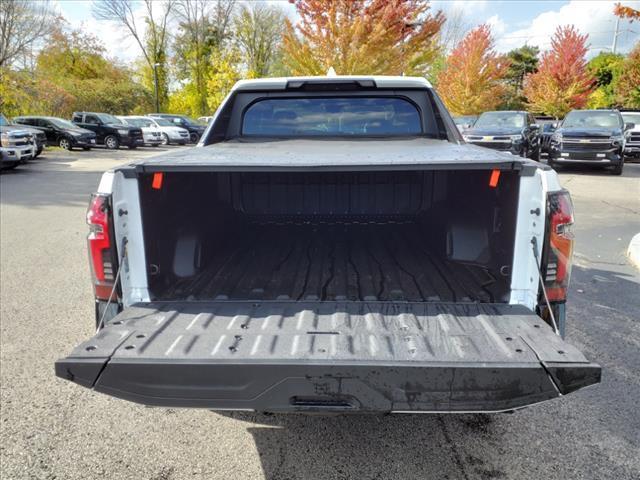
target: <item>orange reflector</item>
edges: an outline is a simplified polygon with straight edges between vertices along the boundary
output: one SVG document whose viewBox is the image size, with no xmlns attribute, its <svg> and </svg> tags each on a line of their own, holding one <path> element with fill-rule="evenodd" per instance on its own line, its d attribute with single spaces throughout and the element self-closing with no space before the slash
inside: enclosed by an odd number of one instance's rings
<svg viewBox="0 0 640 480">
<path fill-rule="evenodd" d="M 157 172 L 153 174 L 152 187 L 152 188 L 157 190 L 161 189 L 163 181 L 163 175 L 165 175 L 161 172 Z"/>
<path fill-rule="evenodd" d="M 492 170 L 491 176 L 489 182 L 489 186 L 493 188 L 496 188 L 498 184 L 500 176 L 500 170 L 494 170 L 496 169 Z"/>
</svg>

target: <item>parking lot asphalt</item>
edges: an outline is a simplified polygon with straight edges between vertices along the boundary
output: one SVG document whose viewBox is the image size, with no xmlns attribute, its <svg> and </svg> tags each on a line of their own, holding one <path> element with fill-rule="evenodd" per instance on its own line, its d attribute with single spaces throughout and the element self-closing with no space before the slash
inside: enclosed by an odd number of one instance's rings
<svg viewBox="0 0 640 480">
<path fill-rule="evenodd" d="M 96 189 L 102 170 L 167 149 L 146 148 L 135 150 L 75 152 L 49 150 L 39 159 L 0 176 L 0 476 L 4 479 L 136 479 L 167 480 L 205 478 L 210 479 L 530 479 L 639 479 L 640 471 L 640 276 L 624 255 L 630 239 L 640 231 L 640 164 L 627 164 L 622 178 L 595 170 L 561 170 L 561 183 L 572 192 L 576 212 L 576 252 L 568 306 L 567 339 L 604 368 L 602 384 L 513 414 L 483 415 L 313 416 L 269 416 L 258 414 L 147 408 L 93 392 L 55 377 L 52 363 L 94 332 L 93 305 L 85 241 L 87 230 L 84 217 L 89 194 Z"/>
</svg>

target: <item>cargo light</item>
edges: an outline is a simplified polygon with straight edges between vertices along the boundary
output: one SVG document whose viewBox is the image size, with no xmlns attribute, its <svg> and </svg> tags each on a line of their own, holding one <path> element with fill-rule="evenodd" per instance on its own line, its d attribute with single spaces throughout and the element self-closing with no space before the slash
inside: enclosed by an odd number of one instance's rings
<svg viewBox="0 0 640 480">
<path fill-rule="evenodd" d="M 93 194 L 90 201 L 86 216 L 90 231 L 87 238 L 89 254 L 95 294 L 96 298 L 102 300 L 107 300 L 111 297 L 114 285 L 114 257 L 115 257 L 112 246 L 110 228 L 110 196 L 101 194 Z"/>
<path fill-rule="evenodd" d="M 571 271 L 574 239 L 571 229 L 574 221 L 572 202 L 568 190 L 548 194 L 548 223 L 549 227 L 544 279 L 545 288 L 549 302 L 562 302 L 566 300 Z"/>
</svg>

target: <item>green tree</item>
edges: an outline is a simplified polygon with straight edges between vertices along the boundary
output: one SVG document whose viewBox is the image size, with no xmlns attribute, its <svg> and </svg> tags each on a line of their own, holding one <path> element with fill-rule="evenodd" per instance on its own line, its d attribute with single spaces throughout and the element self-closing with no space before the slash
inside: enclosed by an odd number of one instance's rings
<svg viewBox="0 0 640 480">
<path fill-rule="evenodd" d="M 175 6 L 175 14 L 179 24 L 178 30 L 173 43 L 174 56 L 173 61 L 177 80 L 181 81 L 181 87 L 173 93 L 170 103 L 170 108 L 175 110 L 178 104 L 183 108 L 182 112 L 195 116 L 204 115 L 209 112 L 207 100 L 207 84 L 211 71 L 211 57 L 214 53 L 225 49 L 230 39 L 230 28 L 234 4 L 231 0 L 179 0 Z"/>
<path fill-rule="evenodd" d="M 506 92 L 506 96 L 501 108 L 514 110 L 525 109 L 526 99 L 522 94 L 524 79 L 526 76 L 537 71 L 538 62 L 539 48 L 534 46 L 525 45 L 519 48 L 511 50 L 507 55 L 510 65 L 505 76 L 505 80 L 509 88 Z"/>
<path fill-rule="evenodd" d="M 215 52 L 211 58 L 211 71 L 207 84 L 207 101 L 211 112 L 215 111 L 222 102 L 236 82 L 241 79 L 241 73 L 238 66 L 240 62 L 239 52 L 233 49 L 228 52 Z"/>
<path fill-rule="evenodd" d="M 236 43 L 245 61 L 247 70 L 252 76 L 261 77 L 270 75 L 278 65 L 280 58 L 280 44 L 282 39 L 285 15 L 279 8 L 257 4 L 253 4 L 249 7 L 244 5 L 234 20 L 234 30 Z"/>
<path fill-rule="evenodd" d="M 623 69 L 624 60 L 624 56 L 607 52 L 603 52 L 589 60 L 587 67 L 588 72 L 595 78 L 597 87 L 595 91 L 590 94 L 587 106 L 590 108 L 605 108 L 614 106 L 616 102 L 616 85 Z"/>
</svg>

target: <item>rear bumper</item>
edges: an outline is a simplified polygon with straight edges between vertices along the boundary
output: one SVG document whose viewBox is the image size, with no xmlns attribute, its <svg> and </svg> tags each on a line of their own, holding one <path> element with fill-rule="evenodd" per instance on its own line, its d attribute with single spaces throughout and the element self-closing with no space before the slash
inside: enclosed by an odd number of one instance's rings
<svg viewBox="0 0 640 480">
<path fill-rule="evenodd" d="M 516 409 L 554 398 L 600 381 L 600 367 L 586 360 L 582 354 L 553 333 L 547 325 L 524 307 L 507 305 L 401 304 L 378 302 L 322 303 L 276 302 L 250 303 L 234 302 L 186 304 L 147 304 L 129 308 L 113 319 L 95 337 L 77 347 L 70 356 L 55 363 L 56 375 L 108 395 L 147 405 L 173 407 L 290 412 L 492 412 Z"/>
</svg>

